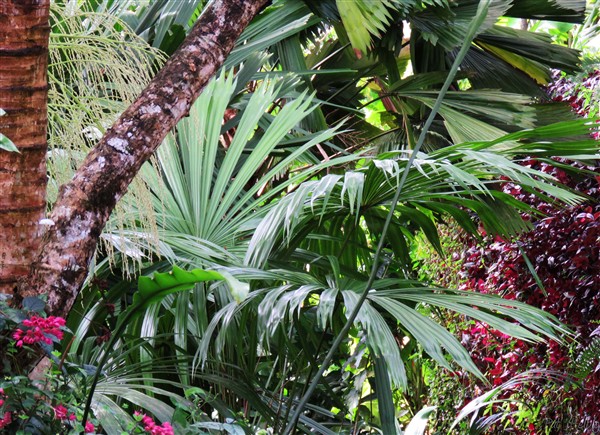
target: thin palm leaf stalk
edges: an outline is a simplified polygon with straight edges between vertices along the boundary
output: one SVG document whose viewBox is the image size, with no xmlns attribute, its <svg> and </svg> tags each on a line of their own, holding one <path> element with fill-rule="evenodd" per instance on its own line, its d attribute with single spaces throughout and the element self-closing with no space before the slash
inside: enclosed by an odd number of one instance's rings
<svg viewBox="0 0 600 435">
<path fill-rule="evenodd" d="M 461 63 L 469 50 L 472 41 L 486 17 L 490 1 L 484 0 L 479 2 L 476 15 L 469 28 L 464 41 L 458 54 L 455 59 L 428 118 L 406 165 L 394 196 L 382 230 L 380 239 L 375 253 L 369 278 L 362 293 L 353 310 L 347 319 L 346 323 L 333 342 L 330 349 L 317 372 L 311 380 L 309 386 L 297 406 L 283 433 L 285 435 L 289 435 L 293 430 L 305 406 L 319 384 L 320 380 L 333 358 L 335 352 L 349 332 L 363 305 L 367 298 L 368 293 L 376 278 L 382 251 L 386 240 L 386 236 L 410 168 L 423 144 L 428 131 L 456 74 Z"/>
</svg>

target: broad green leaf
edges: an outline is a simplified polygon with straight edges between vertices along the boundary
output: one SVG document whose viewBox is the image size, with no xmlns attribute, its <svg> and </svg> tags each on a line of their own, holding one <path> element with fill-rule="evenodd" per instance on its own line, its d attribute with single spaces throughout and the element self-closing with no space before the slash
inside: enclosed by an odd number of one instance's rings
<svg viewBox="0 0 600 435">
<path fill-rule="evenodd" d="M 518 69 L 524 72 L 537 82 L 540 85 L 547 85 L 551 78 L 549 70 L 539 63 L 539 62 L 532 60 L 498 47 L 481 42 L 478 44 L 501 59 Z"/>
<path fill-rule="evenodd" d="M 230 290 L 236 301 L 240 302 L 247 296 L 249 287 L 248 284 L 242 283 L 229 274 L 197 269 L 188 272 L 174 265 L 172 273 L 155 273 L 152 278 L 144 276 L 141 276 L 138 281 L 138 290 L 134 295 L 134 305 L 138 309 L 142 310 L 152 304 L 161 300 L 167 295 L 178 292 L 187 290 L 191 290 L 196 283 L 210 281 L 226 281 L 230 288 Z"/>
<path fill-rule="evenodd" d="M 45 301 L 37 297 L 27 297 L 23 299 L 22 305 L 24 310 L 36 312 L 41 312 L 44 310 L 45 306 Z"/>
</svg>

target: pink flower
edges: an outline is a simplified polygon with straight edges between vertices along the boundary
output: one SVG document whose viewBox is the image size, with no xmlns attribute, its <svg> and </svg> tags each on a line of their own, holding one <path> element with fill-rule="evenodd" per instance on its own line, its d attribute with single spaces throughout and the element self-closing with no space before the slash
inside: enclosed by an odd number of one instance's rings
<svg viewBox="0 0 600 435">
<path fill-rule="evenodd" d="M 38 316 L 34 316 L 29 319 L 27 319 L 22 322 L 28 329 L 24 330 L 19 328 L 15 330 L 12 337 L 16 342 L 16 347 L 21 347 L 25 344 L 34 344 L 39 342 L 43 342 L 47 344 L 52 344 L 52 339 L 47 335 L 52 335 L 58 339 L 61 340 L 64 334 L 61 328 L 65 326 L 65 319 L 59 317 L 51 316 L 44 318 Z"/>
<path fill-rule="evenodd" d="M 7 411 L 7 412 L 4 413 L 4 415 L 2 419 L 0 419 L 0 429 L 1 429 L 8 425 L 12 422 L 12 417 L 11 413 Z"/>
<path fill-rule="evenodd" d="M 168 422 L 164 422 L 162 426 L 162 432 L 158 433 L 160 435 L 174 435 L 174 431 L 170 423 Z"/>
<path fill-rule="evenodd" d="M 73 413 L 71 413 L 68 418 L 71 421 L 75 421 L 76 419 L 76 415 Z"/>
<path fill-rule="evenodd" d="M 62 405 L 59 405 L 53 408 L 55 416 L 55 419 L 63 420 L 67 418 L 67 408 Z"/>
<path fill-rule="evenodd" d="M 148 416 L 137 411 L 135 411 L 133 415 L 137 417 L 142 416 L 141 422 L 144 424 L 144 430 L 148 433 L 152 435 L 174 435 L 173 428 L 169 422 L 165 422 L 161 425 L 157 425 L 152 418 Z"/>
<path fill-rule="evenodd" d="M 144 414 L 141 421 L 145 426 L 145 430 L 147 431 L 151 431 L 155 426 L 156 425 L 153 419 L 150 417 Z"/>
<path fill-rule="evenodd" d="M 93 433 L 95 432 L 95 428 L 93 424 L 90 422 L 86 422 L 85 425 L 84 430 L 85 428 L 85 433 Z"/>
<path fill-rule="evenodd" d="M 13 339 L 17 340 L 16 345 L 18 347 L 22 347 L 24 342 L 22 339 L 23 337 L 24 332 L 20 329 L 17 329 L 13 334 Z"/>
</svg>

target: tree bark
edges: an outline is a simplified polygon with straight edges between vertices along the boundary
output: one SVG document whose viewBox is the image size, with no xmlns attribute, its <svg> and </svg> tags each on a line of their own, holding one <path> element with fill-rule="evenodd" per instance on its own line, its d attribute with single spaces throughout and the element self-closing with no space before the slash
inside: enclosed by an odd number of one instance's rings
<svg viewBox="0 0 600 435">
<path fill-rule="evenodd" d="M 128 186 L 141 167 L 161 143 L 166 135 L 189 110 L 205 85 L 221 66 L 243 30 L 267 0 L 213 0 L 205 10 L 182 45 L 137 99 L 121 116 L 90 153 L 71 181 L 62 187 L 50 217 L 51 223 L 44 237 L 39 257 L 33 265 L 29 279 L 18 291 L 19 298 L 47 293 L 47 314 L 65 316 L 69 311 L 84 281 L 100 235 L 117 201 L 126 193 Z"/>
<path fill-rule="evenodd" d="M 0 107 L 7 113 L 0 117 L 0 131 L 16 145 L 20 153 L 10 152 L 0 149 L 0 293 L 13 293 L 18 281 L 28 275 L 33 260 L 37 257 L 40 241 L 39 221 L 45 216 L 47 178 L 46 173 L 47 79 L 49 23 L 48 25 L 50 0 L 0 0 Z"/>
</svg>

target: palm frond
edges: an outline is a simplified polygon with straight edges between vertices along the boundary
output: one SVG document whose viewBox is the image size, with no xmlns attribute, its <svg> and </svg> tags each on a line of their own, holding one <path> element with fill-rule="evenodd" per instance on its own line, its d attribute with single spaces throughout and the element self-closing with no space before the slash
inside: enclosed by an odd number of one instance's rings
<svg viewBox="0 0 600 435">
<path fill-rule="evenodd" d="M 380 36 L 381 32 L 385 31 L 387 25 L 389 25 L 392 18 L 390 10 L 397 7 L 399 2 L 392 0 L 382 0 L 377 2 L 373 2 L 366 0 L 354 0 L 346 1 L 336 0 L 337 7 L 342 22 L 351 44 L 354 49 L 359 52 L 366 53 L 371 44 L 371 40 L 372 36 Z"/>
<path fill-rule="evenodd" d="M 581 352 L 578 356 L 575 362 L 575 376 L 580 379 L 584 379 L 593 372 L 598 370 L 600 358 L 600 337 L 594 336 L 591 341 Z"/>
<path fill-rule="evenodd" d="M 376 358 L 382 358 L 386 363 L 391 381 L 396 387 L 407 388 L 407 379 L 403 361 L 400 355 L 395 325 L 420 344 L 428 355 L 445 367 L 450 368 L 448 357 L 466 370 L 478 376 L 482 376 L 468 353 L 453 335 L 441 326 L 430 316 L 421 312 L 419 307 L 441 307 L 482 322 L 504 333 L 525 341 L 536 342 L 548 339 L 560 341 L 569 331 L 551 315 L 522 303 L 503 299 L 497 296 L 463 291 L 425 287 L 416 281 L 387 278 L 376 281 L 355 322 L 365 333 L 366 344 Z M 220 350 L 231 339 L 227 337 L 241 326 L 236 320 L 247 309 L 256 309 L 262 345 L 266 352 L 273 352 L 274 339 L 279 333 L 291 334 L 290 319 L 303 319 L 316 309 L 316 321 L 313 326 L 320 329 L 309 333 L 321 334 L 336 325 L 333 319 L 343 313 L 346 317 L 358 300 L 364 282 L 349 280 L 339 281 L 341 288 L 330 287 L 305 273 L 292 274 L 283 270 L 263 270 L 236 268 L 236 275 L 245 279 L 260 279 L 257 283 L 262 285 L 251 292 L 243 304 L 230 303 L 214 316 L 196 356 L 196 363 L 201 367 L 208 357 L 208 350 L 211 345 Z M 265 278 L 270 280 L 275 286 L 265 283 Z M 335 303 L 341 297 L 343 304 Z"/>
<path fill-rule="evenodd" d="M 245 64 L 237 75 L 223 73 L 209 84 L 190 112 L 190 116 L 180 122 L 176 134 L 169 135 L 157 153 L 155 163 L 142 168 L 141 176 L 152 196 L 152 214 L 156 222 L 155 233 L 159 242 L 148 243 L 152 234 L 146 234 L 144 227 L 118 231 L 110 221 L 103 237 L 113 242 L 114 247 L 126 256 L 128 252 L 141 252 L 136 260 L 140 262 L 156 253 L 174 262 L 199 267 L 205 264 L 230 264 L 240 262 L 240 257 L 245 251 L 245 238 L 254 230 L 257 219 L 268 210 L 263 204 L 275 199 L 288 187 L 298 183 L 334 163 L 322 162 L 283 178 L 276 186 L 271 185 L 290 165 L 299 160 L 314 146 L 327 140 L 335 134 L 335 129 L 329 129 L 311 134 L 296 130 L 296 126 L 316 108 L 311 96 L 293 91 L 295 79 L 275 77 L 264 81 L 249 95 L 244 94 L 237 79 L 251 75 Z M 126 198 L 124 202 L 133 217 L 139 213 L 139 204 Z M 234 100 L 237 115 L 224 126 L 223 121 Z M 228 131 L 235 132 L 226 149 L 221 142 L 223 134 Z M 287 103 L 273 115 L 274 102 L 287 96 Z M 263 63 L 249 60 L 250 66 L 255 68 Z M 261 173 L 257 171 L 268 162 L 273 162 Z M 289 98 L 288 92 L 295 94 L 296 98 Z M 128 243 L 118 245 L 115 240 Z"/>
<path fill-rule="evenodd" d="M 464 406 L 454 421 L 449 431 L 451 431 L 462 421 L 471 415 L 470 430 L 476 433 L 483 433 L 495 422 L 502 419 L 511 417 L 512 413 L 503 414 L 489 418 L 482 418 L 480 422 L 477 418 L 479 411 L 493 403 L 507 402 L 510 399 L 495 399 L 500 393 L 516 389 L 529 384 L 541 384 L 549 382 L 555 383 L 559 385 L 563 385 L 570 380 L 564 374 L 550 370 L 530 370 L 515 376 L 511 379 L 500 385 L 484 393 Z"/>
<path fill-rule="evenodd" d="M 572 22 L 577 23 L 583 21 L 585 12 L 586 4 L 585 0 L 536 0 L 532 1 L 526 0 L 520 0 L 514 2 L 508 13 L 509 16 L 523 18 L 538 19 L 554 21 Z"/>
<path fill-rule="evenodd" d="M 492 52 L 497 56 L 524 71 L 530 73 L 524 67 L 529 65 L 530 70 L 537 65 L 547 68 L 557 68 L 569 73 L 578 72 L 579 58 L 579 51 L 553 44 L 550 35 L 529 32 L 522 30 L 499 26 L 494 26 L 478 36 L 475 42 L 480 46 Z M 549 78 L 541 84 L 547 84 Z"/>
<path fill-rule="evenodd" d="M 223 68 L 229 69 L 239 64 L 256 52 L 264 50 L 272 46 L 288 37 L 296 34 L 319 22 L 319 19 L 314 17 L 311 12 L 303 2 L 286 0 L 278 2 L 269 8 L 248 26 L 242 33 L 236 46 L 229 55 L 225 61 Z"/>
<path fill-rule="evenodd" d="M 439 44 L 447 50 L 450 50 L 462 44 L 470 24 L 477 12 L 479 1 L 475 0 L 462 0 L 451 4 L 450 8 L 442 7 L 427 8 L 423 11 L 413 14 L 410 18 L 411 25 L 416 29 L 424 40 L 434 45 Z M 478 34 L 484 32 L 492 27 L 496 22 L 499 17 L 504 15 L 509 9 L 511 5 L 511 1 L 502 0 L 491 2 L 489 7 L 487 16 L 482 25 L 478 30 Z"/>
<path fill-rule="evenodd" d="M 417 212 L 425 210 L 449 212 L 449 206 L 457 209 L 464 207 L 476 212 L 488 231 L 508 235 L 527 229 L 529 225 L 519 217 L 519 210 L 529 210 L 529 208 L 493 187 L 496 180 L 506 176 L 532 193 L 550 200 L 549 195 L 567 204 L 573 204 L 582 200 L 577 194 L 557 185 L 552 177 L 519 165 L 509 159 L 517 154 L 535 150 L 537 146 L 516 141 L 517 139 L 577 134 L 589 128 L 584 122 L 577 121 L 504 135 L 499 132 L 491 137 L 492 141 L 457 145 L 419 156 L 410 172 L 401 196 L 398 219 L 405 224 L 428 230 L 426 222 Z M 286 246 L 301 247 L 307 236 L 303 228 L 316 227 L 328 219 L 349 216 L 356 224 L 359 215 L 366 219 L 378 216 L 368 211 L 386 206 L 394 192 L 398 177 L 407 162 L 403 152 L 387 155 L 392 158 L 375 160 L 358 171 L 347 172 L 345 177 L 331 175 L 301 184 L 294 193 L 283 198 L 260 222 L 249 245 L 245 259 L 246 263 L 255 266 L 263 266 L 274 252 L 286 252 Z M 573 146 L 556 147 L 555 155 L 582 157 L 586 153 L 592 160 L 596 155 L 592 140 Z M 453 212 L 452 217 L 464 217 L 460 212 Z M 472 224 L 466 221 L 463 228 L 472 228 Z M 418 210 L 411 214 L 407 208 Z"/>
</svg>

